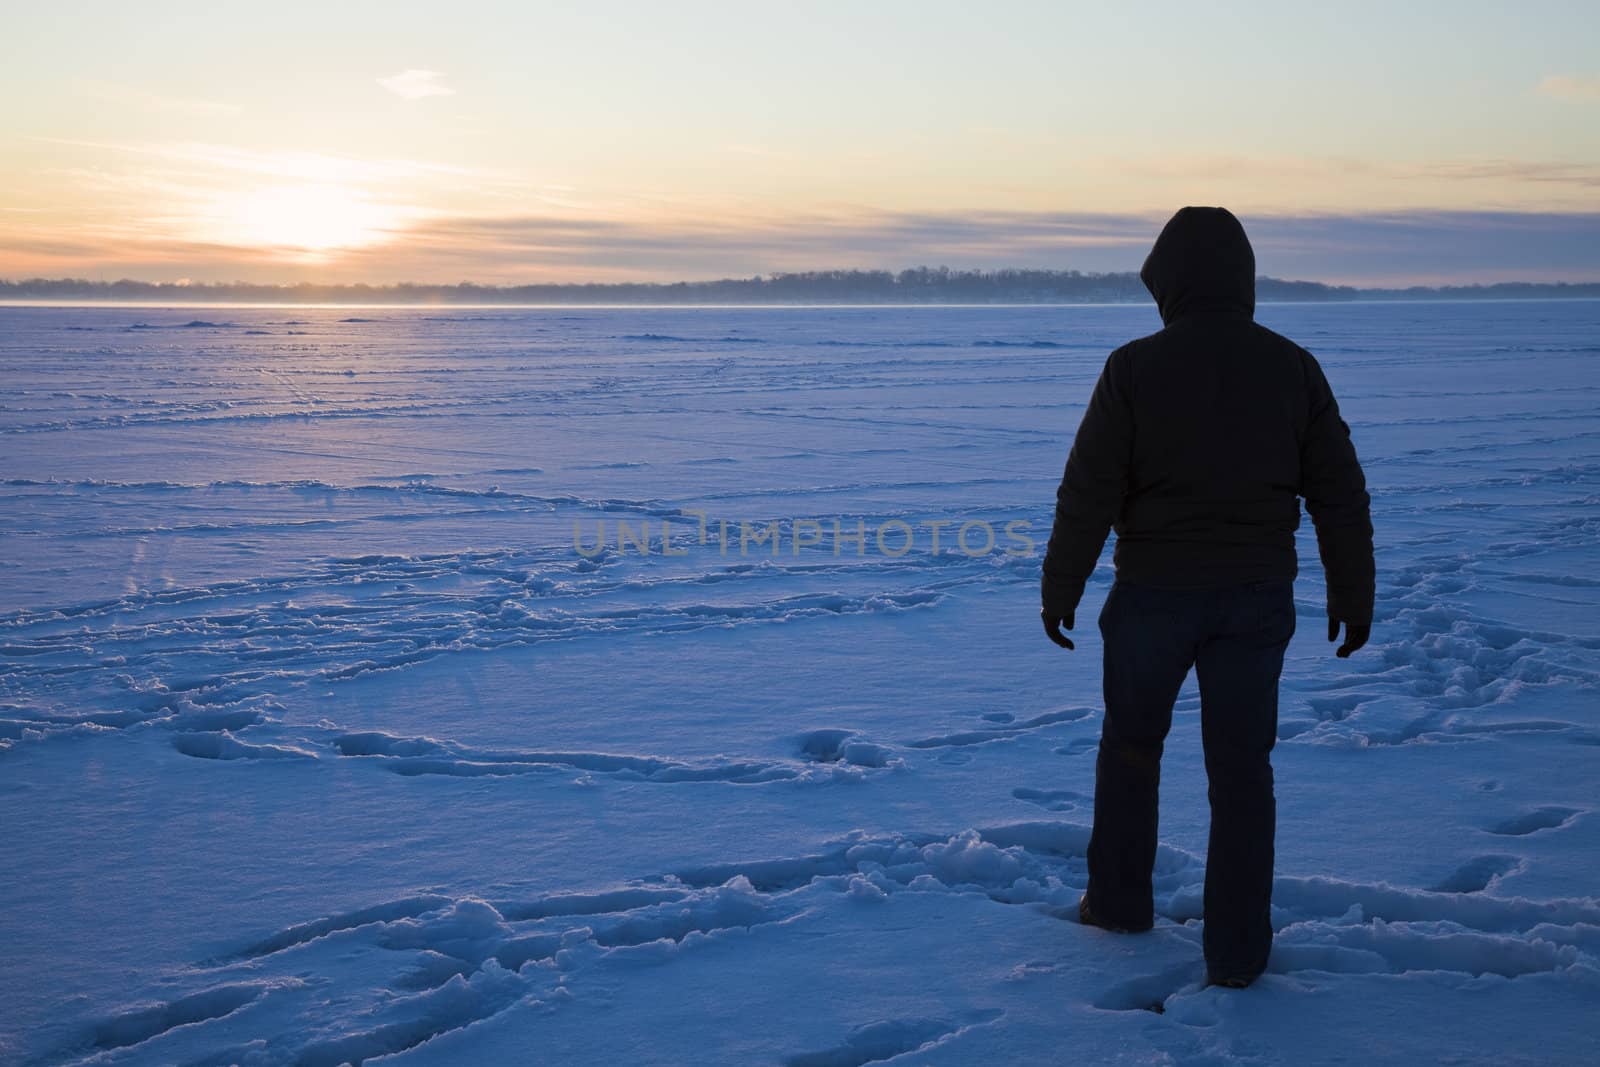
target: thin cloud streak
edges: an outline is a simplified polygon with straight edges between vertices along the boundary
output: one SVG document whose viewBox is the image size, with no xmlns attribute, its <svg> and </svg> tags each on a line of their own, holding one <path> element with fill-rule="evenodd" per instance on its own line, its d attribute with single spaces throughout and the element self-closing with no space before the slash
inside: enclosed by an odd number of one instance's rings
<svg viewBox="0 0 1600 1067">
<path fill-rule="evenodd" d="M 151 112 L 180 114 L 196 117 L 228 117 L 240 115 L 243 109 L 236 105 L 207 99 L 172 96 L 153 92 L 133 86 L 94 79 L 80 79 L 75 86 L 81 94 L 102 102 L 123 105 Z"/>
<path fill-rule="evenodd" d="M 1508 160 L 1480 160 L 1431 164 L 1416 169 L 1414 177 L 1470 181 L 1475 180 L 1496 180 L 1573 185 L 1581 187 L 1600 187 L 1600 165 L 1569 163 Z"/>
<path fill-rule="evenodd" d="M 512 175 L 487 169 L 398 158 L 372 158 L 299 151 L 255 151 L 198 142 L 160 143 L 124 143 L 36 136 L 33 140 L 48 144 L 150 158 L 190 166 L 215 173 L 236 172 L 258 176 L 300 180 L 395 181 L 426 178 L 468 178 L 480 181 L 521 184 Z"/>
<path fill-rule="evenodd" d="M 1537 89 L 1541 94 L 1564 99 L 1600 99 L 1600 77 L 1581 77 L 1566 75 L 1552 75 L 1546 77 L 1538 84 Z"/>
</svg>

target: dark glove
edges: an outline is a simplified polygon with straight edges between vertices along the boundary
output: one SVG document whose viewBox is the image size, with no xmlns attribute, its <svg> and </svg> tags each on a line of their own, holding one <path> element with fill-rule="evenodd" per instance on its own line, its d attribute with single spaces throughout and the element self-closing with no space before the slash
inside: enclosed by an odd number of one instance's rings
<svg viewBox="0 0 1600 1067">
<path fill-rule="evenodd" d="M 1371 634 L 1371 622 L 1365 623 L 1345 623 L 1346 637 L 1344 643 L 1335 651 L 1338 658 L 1347 658 L 1366 644 Z M 1329 616 L 1328 638 L 1330 642 L 1337 640 L 1342 620 L 1335 617 Z"/>
<path fill-rule="evenodd" d="M 1053 615 L 1048 611 L 1041 611 L 1041 617 L 1045 631 L 1050 640 L 1058 646 L 1070 650 L 1075 648 L 1074 642 L 1061 631 L 1063 627 L 1068 630 L 1072 630 L 1074 623 L 1074 613 L 1068 613 L 1065 617 Z"/>
</svg>

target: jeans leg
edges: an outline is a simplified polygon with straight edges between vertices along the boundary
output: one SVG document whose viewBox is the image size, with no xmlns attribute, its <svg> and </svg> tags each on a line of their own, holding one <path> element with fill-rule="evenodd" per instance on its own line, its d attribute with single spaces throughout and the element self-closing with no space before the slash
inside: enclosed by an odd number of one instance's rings
<svg viewBox="0 0 1600 1067">
<path fill-rule="evenodd" d="M 1211 815 L 1204 898 L 1204 953 L 1212 976 L 1253 978 L 1265 969 L 1271 946 L 1270 904 L 1274 858 L 1275 804 L 1270 753 L 1276 741 L 1279 681 L 1285 652 L 1296 626 L 1291 581 L 1247 585 L 1228 592 L 1216 630 L 1198 645 L 1197 672 L 1202 698 L 1202 728 Z"/>
<path fill-rule="evenodd" d="M 1089 883 L 1087 893 L 1091 910 L 1111 923 L 1130 929 L 1147 928 L 1153 920 L 1152 872 L 1157 842 L 1160 762 L 1176 696 L 1194 660 L 1194 627 L 1189 619 L 1192 595 L 1116 582 L 1098 619 L 1104 643 L 1104 719 L 1096 766 L 1094 822 L 1088 853 Z"/>
</svg>

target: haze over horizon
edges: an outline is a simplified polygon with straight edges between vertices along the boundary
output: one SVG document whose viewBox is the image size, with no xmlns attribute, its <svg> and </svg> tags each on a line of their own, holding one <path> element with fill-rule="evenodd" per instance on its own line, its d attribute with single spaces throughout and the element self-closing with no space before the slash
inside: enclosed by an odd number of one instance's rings
<svg viewBox="0 0 1600 1067">
<path fill-rule="evenodd" d="M 1263 275 L 1365 286 L 1600 280 L 1600 75 L 1592 47 L 1592 10 L 1579 3 L 1283 11 L 1271 4 L 1238 5 L 1224 19 L 1168 2 L 1114 9 L 1018 2 L 992 6 L 980 17 L 962 4 L 809 5 L 803 9 L 625 3 L 587 10 L 456 4 L 446 22 L 426 3 L 285 4 L 259 11 L 182 2 L 84 10 L 68 5 L 14 12 L 0 85 L 19 106 L 0 119 L 0 276 L 343 284 L 670 281 L 834 268 L 897 269 L 912 264 L 1123 271 L 1137 268 L 1166 215 L 1184 203 L 1224 203 L 1246 222 Z"/>
</svg>

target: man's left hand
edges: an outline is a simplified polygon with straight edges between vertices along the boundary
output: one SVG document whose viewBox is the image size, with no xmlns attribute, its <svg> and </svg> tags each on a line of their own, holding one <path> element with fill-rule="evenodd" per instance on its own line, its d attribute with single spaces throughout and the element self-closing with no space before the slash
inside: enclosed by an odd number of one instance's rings
<svg viewBox="0 0 1600 1067">
<path fill-rule="evenodd" d="M 1052 615 L 1047 611 L 1041 611 L 1041 617 L 1046 634 L 1053 643 L 1063 648 L 1070 650 L 1075 648 L 1074 642 L 1062 632 L 1063 628 L 1070 631 L 1073 627 L 1074 621 L 1074 614 L 1070 613 L 1064 617 Z"/>
</svg>

